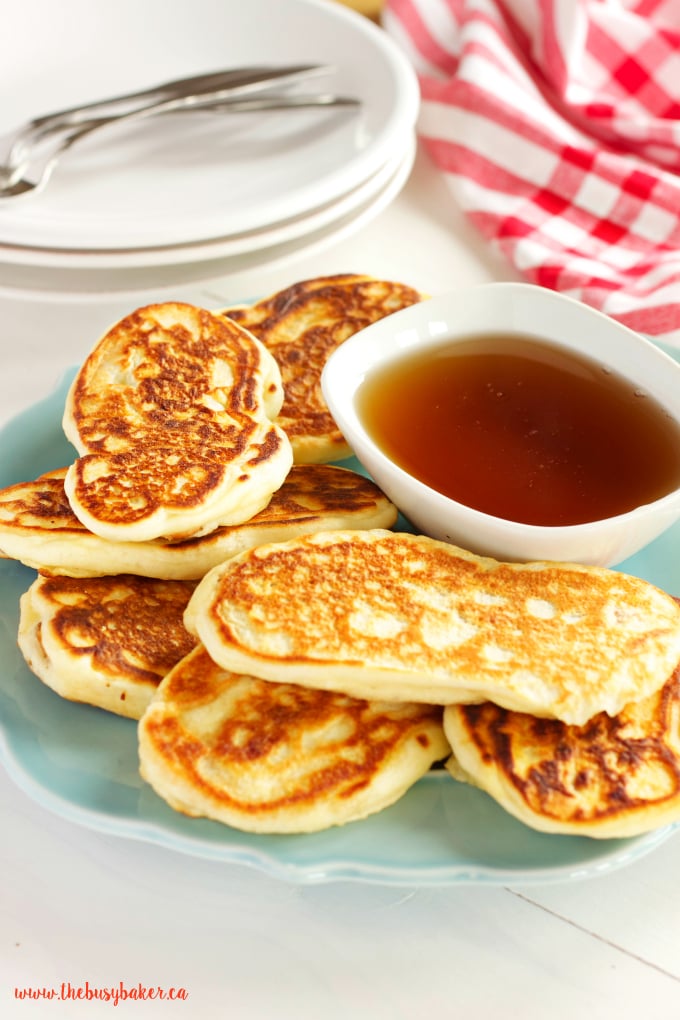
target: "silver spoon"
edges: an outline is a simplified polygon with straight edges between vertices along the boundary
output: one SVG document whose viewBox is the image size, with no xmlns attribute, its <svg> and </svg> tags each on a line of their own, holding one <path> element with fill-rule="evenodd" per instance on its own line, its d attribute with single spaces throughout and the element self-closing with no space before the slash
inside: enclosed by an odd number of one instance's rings
<svg viewBox="0 0 680 1020">
<path fill-rule="evenodd" d="M 15 197 L 44 187 L 61 157 L 79 140 L 108 125 L 131 121 L 168 112 L 193 111 L 204 111 L 222 113 L 239 113 L 310 108 L 355 108 L 361 104 L 357 98 L 326 93 L 317 93 L 309 95 L 270 95 L 226 101 L 222 98 L 191 97 L 191 102 L 186 98 L 158 104 L 128 113 L 93 119 L 80 124 L 63 134 L 42 158 L 35 160 L 31 157 L 12 171 L 3 183 L 0 169 L 0 199 Z"/>
</svg>

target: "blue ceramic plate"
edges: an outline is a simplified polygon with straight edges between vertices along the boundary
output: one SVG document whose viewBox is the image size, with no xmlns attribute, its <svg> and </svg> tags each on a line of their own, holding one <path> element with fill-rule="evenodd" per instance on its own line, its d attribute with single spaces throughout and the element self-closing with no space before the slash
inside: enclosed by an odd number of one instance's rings
<svg viewBox="0 0 680 1020">
<path fill-rule="evenodd" d="M 448 885 L 458 883 L 521 884 L 577 879 L 613 870 L 647 854 L 670 836 L 675 827 L 668 827 L 641 838 L 605 841 L 537 833 L 516 821 L 480 790 L 454 782 L 446 773 L 433 771 L 414 786 L 397 804 L 366 820 L 311 835 L 266 836 L 243 833 L 211 821 L 191 819 L 173 811 L 139 778 L 135 722 L 63 700 L 40 682 L 26 667 L 16 645 L 19 597 L 30 585 L 35 574 L 15 562 L 0 562 L 0 754 L 10 776 L 32 799 L 67 819 L 105 833 L 151 842 L 192 856 L 248 865 L 283 879 L 303 883 L 351 880 L 408 885 Z M 61 418 L 66 389 L 73 373 L 68 373 L 55 393 L 14 419 L 0 434 L 0 487 L 38 476 L 43 471 L 68 464 L 75 454 L 62 435 Z M 626 570 L 644 577 L 672 592 L 680 592 L 680 525 L 624 565 Z"/>
</svg>

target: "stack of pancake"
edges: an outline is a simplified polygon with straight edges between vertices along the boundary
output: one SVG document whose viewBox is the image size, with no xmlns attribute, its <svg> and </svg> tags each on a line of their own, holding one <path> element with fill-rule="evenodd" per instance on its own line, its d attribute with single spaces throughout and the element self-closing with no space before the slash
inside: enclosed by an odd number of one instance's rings
<svg viewBox="0 0 680 1020">
<path fill-rule="evenodd" d="M 60 695 L 138 719 L 140 774 L 172 808 L 254 832 L 308 832 L 363 818 L 394 802 L 432 766 L 445 761 L 447 778 L 477 784 L 528 826 L 550 832 L 613 838 L 638 834 L 680 818 L 680 603 L 648 582 L 610 570 L 566 564 L 503 564 L 419 535 L 394 532 L 397 510 L 369 479 L 330 462 L 349 452 L 320 397 L 319 373 L 330 350 L 364 325 L 420 297 L 405 286 L 351 275 L 306 281 L 256 304 L 213 312 L 173 303 L 139 309 L 107 332 L 78 372 L 65 403 L 64 428 L 79 454 L 73 464 L 0 492 L 0 550 L 39 570 L 21 601 L 19 645 L 30 668 Z"/>
<path fill-rule="evenodd" d="M 178 809 L 261 831 L 306 831 L 363 817 L 392 802 L 447 752 L 440 711 L 429 706 L 368 702 L 290 685 L 269 684 L 219 669 L 184 626 L 183 613 L 196 583 L 213 566 L 245 549 L 325 529 L 390 527 L 398 511 L 369 478 L 329 462 L 348 451 L 321 398 L 320 373 L 328 353 L 356 329 L 420 298 L 411 287 L 350 275 L 302 283 L 250 308 L 252 332 L 225 314 L 174 302 L 138 309 L 106 332 L 79 370 L 67 395 L 62 427 L 79 455 L 73 463 L 0 492 L 0 550 L 38 570 L 38 577 L 22 597 L 18 641 L 26 662 L 36 675 L 59 694 L 140 721 L 140 760 L 159 793 Z M 291 589 L 291 600 L 308 596 Z"/>
<path fill-rule="evenodd" d="M 248 550 L 210 571 L 199 583 L 185 611 L 185 625 L 223 669 L 245 672 L 270 682 L 292 683 L 354 697 L 443 706 L 443 727 L 452 752 L 446 763 L 452 777 L 479 785 L 520 820 L 538 830 L 602 837 L 634 836 L 680 818 L 680 603 L 646 581 L 611 570 L 559 563 L 504 564 L 419 535 L 374 529 L 364 532 L 330 531 Z M 292 585 L 316 596 L 293 605 L 286 594 Z"/>
</svg>

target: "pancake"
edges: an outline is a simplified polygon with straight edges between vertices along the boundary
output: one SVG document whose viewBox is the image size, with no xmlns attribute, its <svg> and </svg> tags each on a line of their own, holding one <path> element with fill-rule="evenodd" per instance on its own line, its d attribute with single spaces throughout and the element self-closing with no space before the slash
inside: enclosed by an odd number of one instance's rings
<svg viewBox="0 0 680 1020">
<path fill-rule="evenodd" d="M 171 582 L 128 576 L 81 579 L 39 576 L 20 600 L 19 647 L 30 669 L 49 687 L 64 698 L 92 705 L 129 718 L 140 719 L 161 680 L 178 661 L 194 647 L 195 641 L 183 627 L 182 616 L 194 586 L 188 582 Z"/>
<path fill-rule="evenodd" d="M 335 465 L 299 465 L 292 468 L 283 484 L 264 509 L 245 524 L 219 527 L 207 535 L 172 543 L 157 539 L 146 542 L 111 542 L 87 530 L 74 515 L 64 491 L 65 468 L 50 472 L 31 482 L 22 483 L 0 490 L 0 556 L 19 560 L 26 565 L 49 573 L 80 577 L 122 573 L 167 579 L 200 579 L 209 569 L 233 555 L 255 546 L 325 529 L 390 527 L 396 520 L 398 511 L 373 482 L 359 474 Z"/>
<path fill-rule="evenodd" d="M 283 405 L 277 421 L 289 437 L 296 463 L 325 462 L 334 461 L 350 456 L 351 450 L 331 416 L 322 394 L 320 382 L 321 373 L 328 357 L 346 339 L 373 322 L 421 300 L 423 296 L 407 285 L 356 274 L 344 274 L 317 278 L 299 282 L 251 305 L 241 305 L 222 309 L 221 313 L 244 327 L 260 339 L 275 358 L 281 371 L 285 395 Z"/>
<path fill-rule="evenodd" d="M 446 704 L 491 701 L 504 707 L 579 725 L 603 710 L 613 716 L 628 703 L 657 691 L 680 658 L 680 607 L 673 599 L 646 581 L 604 568 L 552 563 L 504 564 L 426 537 L 375 529 L 367 532 L 326 532 L 277 545 L 259 546 L 213 569 L 198 585 L 185 614 L 185 623 L 223 668 L 279 682 L 295 682 L 361 697 Z"/>
<path fill-rule="evenodd" d="M 239 829 L 261 833 L 311 832 L 361 819 L 392 804 L 436 762 L 450 753 L 441 725 L 442 711 L 428 706 L 371 703 L 294 685 L 274 684 L 221 670 L 200 645 L 168 674 L 138 726 L 141 777 L 173 808 L 188 815 L 208 817 Z"/>
<path fill-rule="evenodd" d="M 680 820 L 680 669 L 676 669 L 660 691 L 629 705 L 613 718 L 601 712 L 581 728 L 510 711 L 488 703 L 472 706 L 448 706 L 444 712 L 445 729 L 454 754 L 446 765 L 452 775 L 484 789 L 507 811 L 527 825 L 540 831 L 603 838 L 632 837 Z"/>
<path fill-rule="evenodd" d="M 286 476 L 292 463 L 291 447 L 283 431 L 270 420 L 278 413 L 283 397 L 280 375 L 274 359 L 257 340 L 233 322 L 187 304 L 165 303 L 138 309 L 111 328 L 86 359 L 68 393 L 63 421 L 65 433 L 81 456 L 68 470 L 64 488 L 75 514 L 89 530 L 111 541 L 146 541 L 160 537 L 174 539 L 207 533 L 219 525 L 243 523 L 265 507 Z"/>
</svg>

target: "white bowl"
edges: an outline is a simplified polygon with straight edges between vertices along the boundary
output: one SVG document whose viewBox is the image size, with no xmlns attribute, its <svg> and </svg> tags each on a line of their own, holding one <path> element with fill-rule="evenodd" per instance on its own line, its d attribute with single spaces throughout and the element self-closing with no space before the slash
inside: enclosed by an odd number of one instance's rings
<svg viewBox="0 0 680 1020">
<path fill-rule="evenodd" d="M 450 345 L 473 334 L 514 333 L 541 338 L 608 366 L 613 372 L 630 381 L 661 405 L 674 420 L 680 423 L 680 365 L 651 342 L 608 317 L 579 302 L 539 286 L 517 283 L 491 283 L 431 298 L 378 321 L 349 338 L 329 358 L 322 376 L 322 389 L 329 409 L 360 462 L 418 531 L 481 554 L 508 561 L 553 560 L 608 566 L 619 563 L 657 537 L 680 517 L 680 487 L 661 498 L 620 515 L 589 523 L 561 526 L 535 526 L 498 518 L 471 508 L 436 491 L 393 462 L 366 431 L 357 406 L 356 393 L 367 374 L 405 353 Z"/>
</svg>

